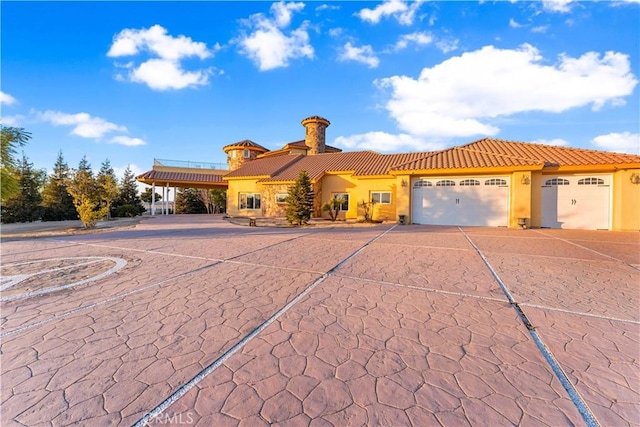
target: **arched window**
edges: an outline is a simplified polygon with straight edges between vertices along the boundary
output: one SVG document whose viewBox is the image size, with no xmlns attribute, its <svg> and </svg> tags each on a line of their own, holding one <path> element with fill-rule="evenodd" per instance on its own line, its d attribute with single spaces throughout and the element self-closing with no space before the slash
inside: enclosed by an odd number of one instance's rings
<svg viewBox="0 0 640 427">
<path fill-rule="evenodd" d="M 578 185 L 604 185 L 604 180 L 599 178 L 593 177 L 588 177 L 590 178 L 585 178 L 581 179 L 578 181 Z"/>
<path fill-rule="evenodd" d="M 460 182 L 460 186 L 478 186 L 480 185 L 480 181 L 479 180 L 471 179 L 466 179 Z"/>
<path fill-rule="evenodd" d="M 454 186 L 456 185 L 454 181 L 450 180 L 441 180 L 436 183 L 436 186 Z"/>
<path fill-rule="evenodd" d="M 414 188 L 427 187 L 433 186 L 433 185 L 430 181 L 422 180 L 416 180 L 414 183 Z"/>
<path fill-rule="evenodd" d="M 552 186 L 569 185 L 569 180 L 561 178 L 554 178 L 546 181 L 545 184 L 547 186 Z"/>
<path fill-rule="evenodd" d="M 506 180 L 505 179 L 494 178 L 486 180 L 484 184 L 487 186 L 506 186 L 508 185 Z"/>
</svg>

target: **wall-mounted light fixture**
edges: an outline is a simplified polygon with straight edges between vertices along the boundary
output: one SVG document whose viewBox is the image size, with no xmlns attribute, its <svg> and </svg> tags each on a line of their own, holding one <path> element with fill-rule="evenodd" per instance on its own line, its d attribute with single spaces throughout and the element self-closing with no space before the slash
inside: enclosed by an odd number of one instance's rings
<svg viewBox="0 0 640 427">
<path fill-rule="evenodd" d="M 521 183 L 524 185 L 529 185 L 530 183 L 530 179 L 529 175 L 523 175 L 521 179 Z"/>
<path fill-rule="evenodd" d="M 640 173 L 636 172 L 633 172 L 630 178 L 631 183 L 634 184 L 640 184 Z"/>
<path fill-rule="evenodd" d="M 403 178 L 401 181 L 401 185 L 402 187 L 406 187 L 408 183 L 407 184 L 407 180 Z"/>
</svg>

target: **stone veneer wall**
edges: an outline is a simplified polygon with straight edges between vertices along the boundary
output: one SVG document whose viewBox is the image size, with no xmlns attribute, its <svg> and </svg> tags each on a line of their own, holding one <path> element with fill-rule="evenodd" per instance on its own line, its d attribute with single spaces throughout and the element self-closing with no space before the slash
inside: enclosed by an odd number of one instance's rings
<svg viewBox="0 0 640 427">
<path fill-rule="evenodd" d="M 249 159 L 244 157 L 244 148 L 238 148 L 240 149 L 229 150 L 227 154 L 227 160 L 229 171 L 233 171 L 237 169 L 241 166 L 248 161 L 255 160 L 260 153 L 259 151 L 249 150 Z"/>
<path fill-rule="evenodd" d="M 304 125 L 306 129 L 305 139 L 305 143 L 309 148 L 307 155 L 313 155 L 323 153 L 325 152 L 325 131 L 327 126 L 326 122 L 320 121 L 311 120 Z"/>
<path fill-rule="evenodd" d="M 290 185 L 286 184 L 276 184 L 272 185 L 263 185 L 261 196 L 262 197 L 261 201 L 263 214 L 269 217 L 285 217 L 286 204 L 277 204 L 275 198 L 276 194 L 281 193 L 288 193 Z"/>
</svg>

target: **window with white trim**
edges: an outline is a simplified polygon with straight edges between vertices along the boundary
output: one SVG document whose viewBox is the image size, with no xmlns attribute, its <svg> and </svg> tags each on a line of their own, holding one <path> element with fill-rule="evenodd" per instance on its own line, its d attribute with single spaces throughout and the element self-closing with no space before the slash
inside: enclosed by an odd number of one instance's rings
<svg viewBox="0 0 640 427">
<path fill-rule="evenodd" d="M 277 193 L 275 196 L 275 202 L 278 204 L 286 204 L 288 195 L 287 193 Z"/>
<path fill-rule="evenodd" d="M 436 183 L 436 186 L 454 186 L 456 185 L 455 181 L 451 180 L 441 180 Z"/>
<path fill-rule="evenodd" d="M 430 187 L 433 186 L 432 182 L 424 180 L 416 180 L 414 183 L 414 188 L 426 187 Z"/>
<path fill-rule="evenodd" d="M 245 158 L 249 158 L 250 156 L 250 150 L 245 149 L 243 152 L 243 157 Z"/>
<path fill-rule="evenodd" d="M 551 186 L 568 185 L 570 184 L 569 180 L 561 178 L 554 178 L 552 179 L 546 180 L 545 185 L 546 186 Z"/>
<path fill-rule="evenodd" d="M 466 179 L 460 182 L 460 186 L 480 186 L 480 181 L 475 179 Z"/>
<path fill-rule="evenodd" d="M 332 198 L 339 199 L 343 200 L 342 201 L 342 202 L 339 209 L 341 211 L 348 211 L 349 207 L 349 195 L 346 193 L 334 193 L 333 195 L 332 193 Z"/>
<path fill-rule="evenodd" d="M 261 209 L 261 195 L 258 193 L 239 193 L 239 209 Z"/>
<path fill-rule="evenodd" d="M 588 177 L 590 178 L 585 178 L 581 179 L 578 181 L 578 185 L 604 185 L 604 180 L 599 178 L 593 177 Z"/>
<path fill-rule="evenodd" d="M 371 201 L 372 203 L 381 204 L 390 204 L 391 202 L 391 192 L 371 192 Z"/>
<path fill-rule="evenodd" d="M 492 178 L 487 180 L 483 183 L 487 186 L 506 186 L 508 185 L 506 180 L 504 179 L 496 178 Z"/>
</svg>

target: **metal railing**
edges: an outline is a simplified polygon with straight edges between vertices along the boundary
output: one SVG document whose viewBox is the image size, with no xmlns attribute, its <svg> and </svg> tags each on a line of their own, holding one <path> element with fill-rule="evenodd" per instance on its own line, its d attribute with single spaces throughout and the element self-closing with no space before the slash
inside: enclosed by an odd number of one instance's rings
<svg viewBox="0 0 640 427">
<path fill-rule="evenodd" d="M 184 161 L 178 160 L 158 159 L 154 159 L 154 166 L 164 166 L 175 167 L 190 168 L 205 169 L 224 170 L 228 170 L 228 167 L 227 163 L 212 163 L 206 162 Z"/>
</svg>

